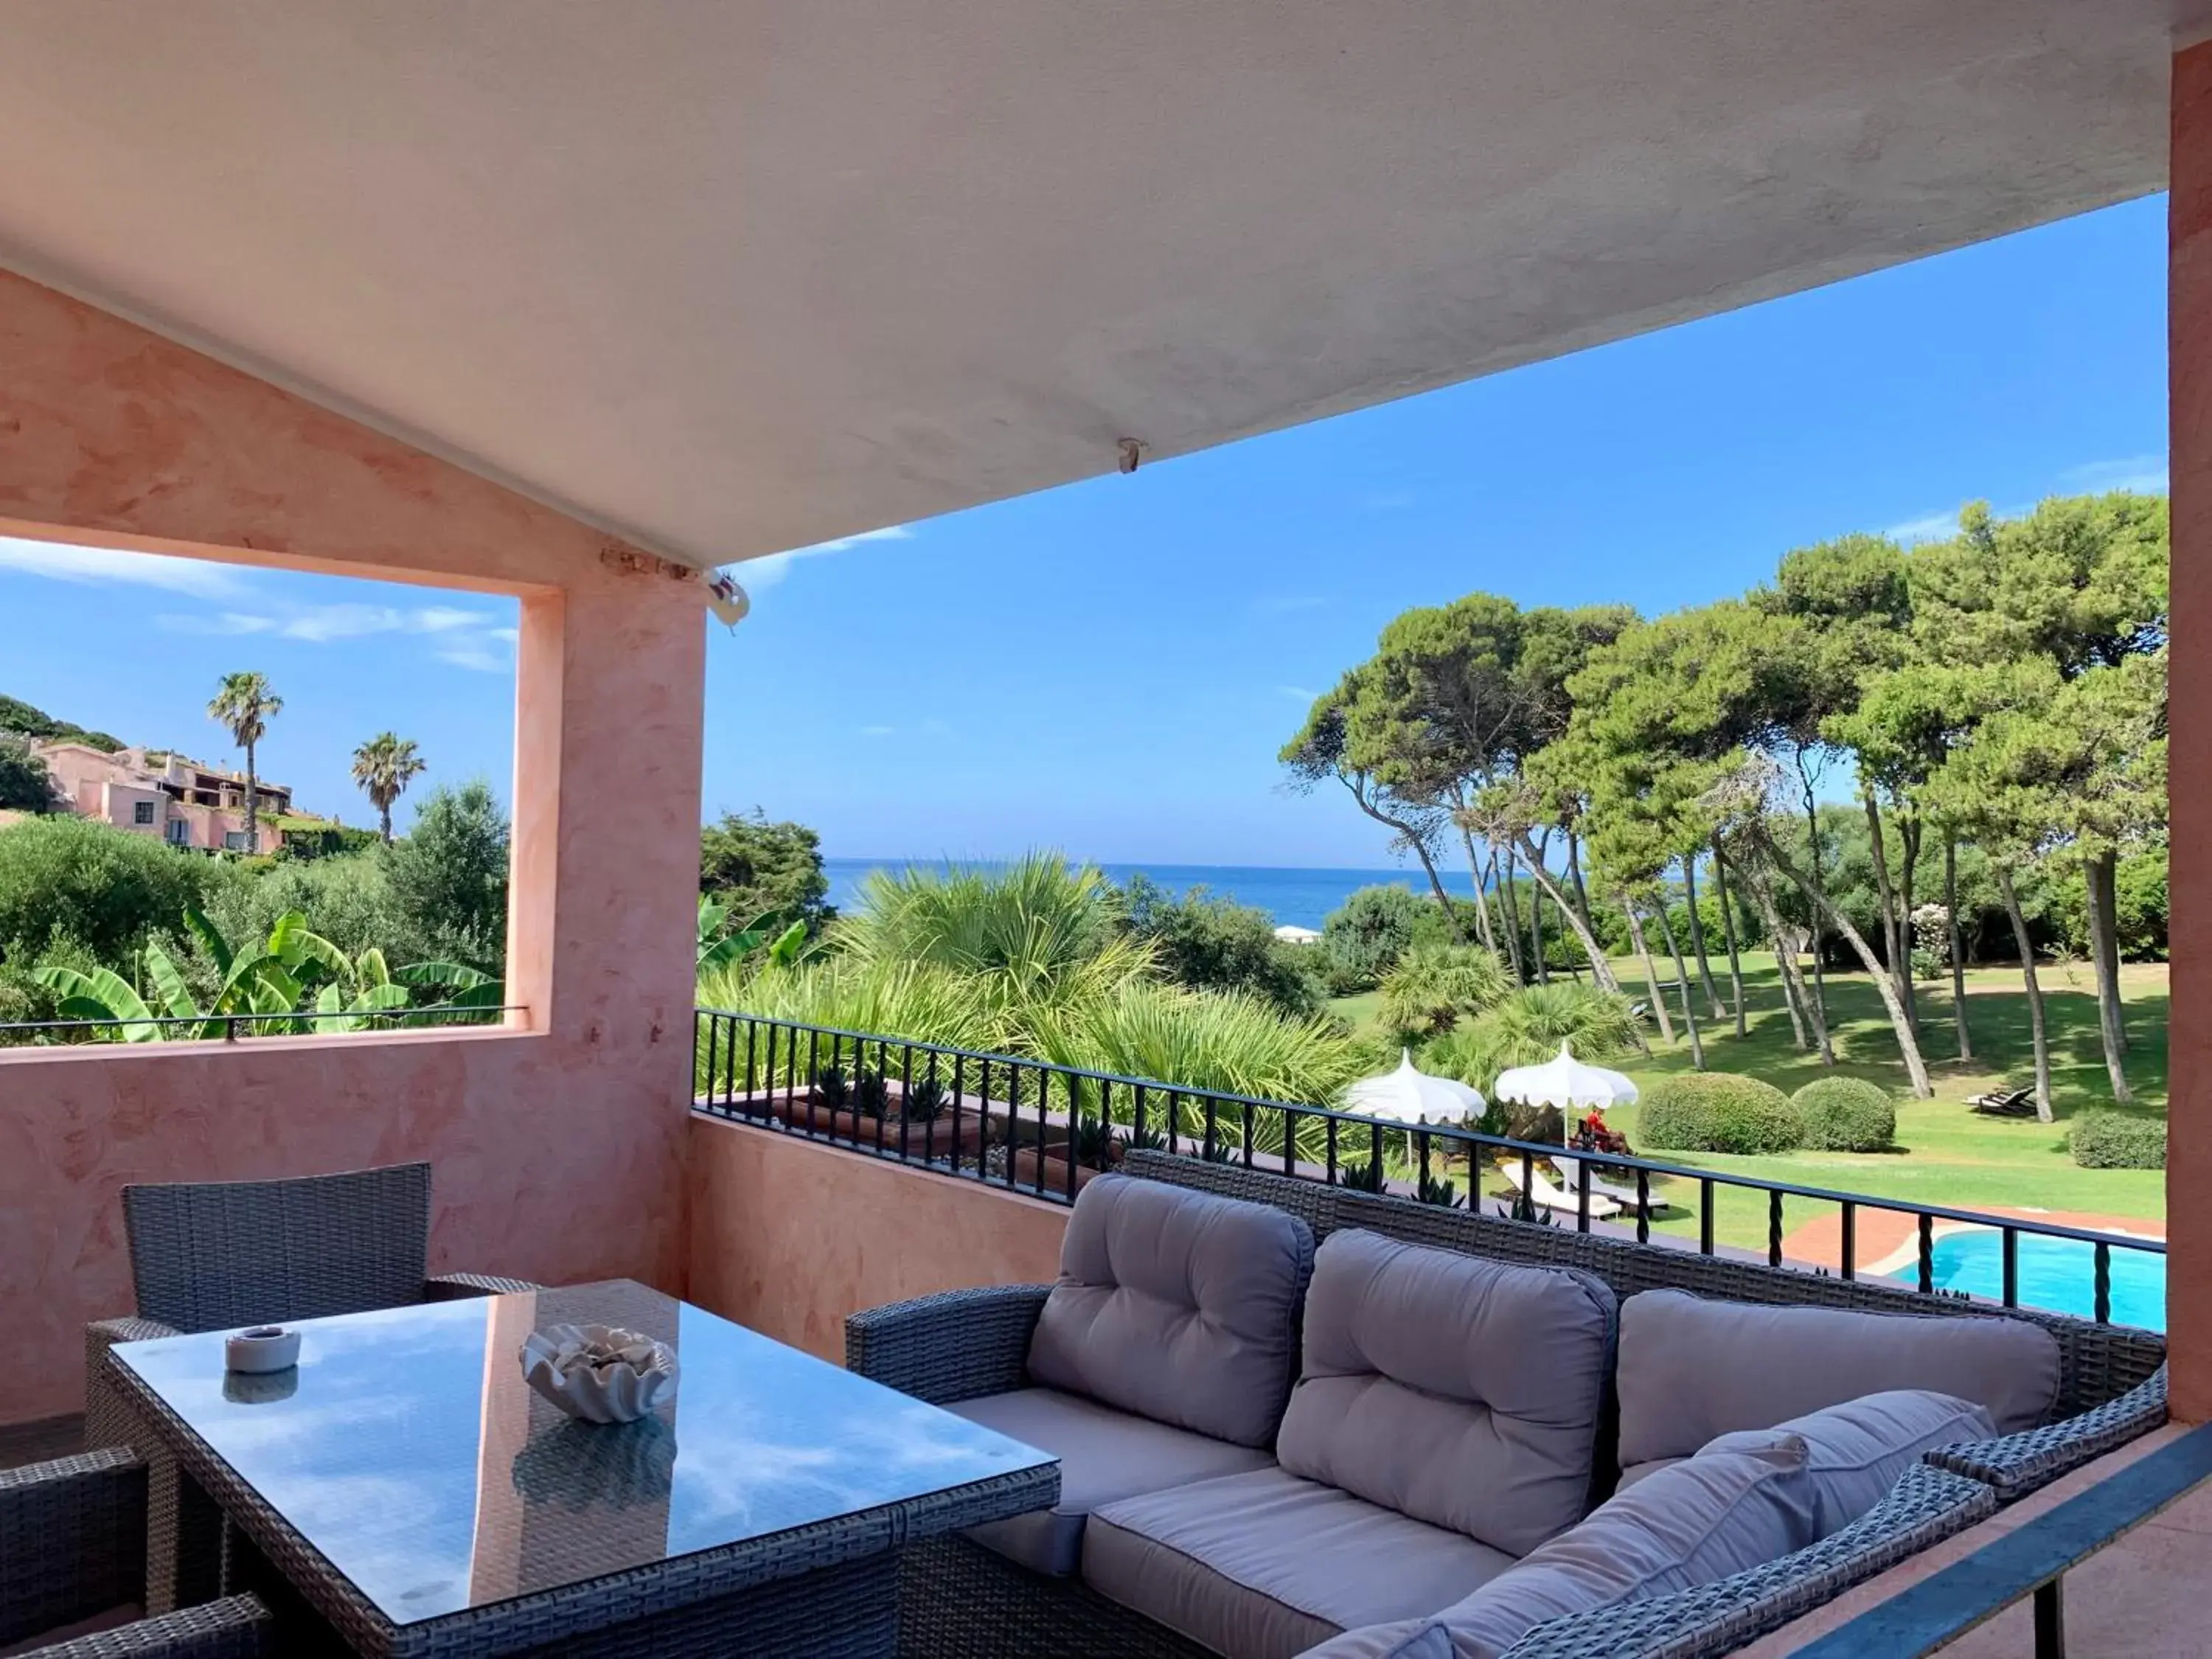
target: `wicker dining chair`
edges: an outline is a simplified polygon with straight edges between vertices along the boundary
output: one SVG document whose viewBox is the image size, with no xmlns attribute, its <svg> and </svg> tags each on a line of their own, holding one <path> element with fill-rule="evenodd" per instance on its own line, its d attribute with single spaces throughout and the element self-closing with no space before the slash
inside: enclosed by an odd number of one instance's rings
<svg viewBox="0 0 2212 1659">
<path fill-rule="evenodd" d="M 0 1649 L 143 1605 L 146 1598 L 148 1468 L 129 1449 L 109 1448 L 0 1473 Z M 272 1651 L 270 1615 L 252 1596 L 234 1596 L 172 1613 L 108 1626 L 23 1652 L 18 1659 L 258 1659 Z"/>
<path fill-rule="evenodd" d="M 152 1542 L 147 1567 L 149 1607 L 158 1613 L 212 1593 L 213 1564 L 198 1555 L 180 1562 L 178 1552 L 196 1540 L 179 1538 L 177 1472 L 157 1437 L 145 1428 L 107 1373 L 107 1350 L 120 1342 L 536 1289 L 528 1281 L 468 1273 L 428 1274 L 431 1165 L 418 1163 L 331 1175 L 262 1182 L 126 1185 L 122 1194 L 137 1300 L 137 1316 L 99 1321 L 87 1327 L 86 1443 L 88 1449 L 131 1446 L 148 1464 Z"/>
</svg>

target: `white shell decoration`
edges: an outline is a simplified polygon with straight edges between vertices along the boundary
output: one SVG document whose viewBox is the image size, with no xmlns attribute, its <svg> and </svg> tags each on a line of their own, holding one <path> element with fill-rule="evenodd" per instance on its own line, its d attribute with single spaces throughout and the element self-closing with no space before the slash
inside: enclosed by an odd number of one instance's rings
<svg viewBox="0 0 2212 1659">
<path fill-rule="evenodd" d="M 677 1359 L 672 1349 L 638 1332 L 599 1325 L 563 1325 L 531 1334 L 519 1353 L 527 1385 L 571 1417 L 595 1424 L 628 1423 L 638 1419 L 675 1395 L 679 1377 Z"/>
</svg>

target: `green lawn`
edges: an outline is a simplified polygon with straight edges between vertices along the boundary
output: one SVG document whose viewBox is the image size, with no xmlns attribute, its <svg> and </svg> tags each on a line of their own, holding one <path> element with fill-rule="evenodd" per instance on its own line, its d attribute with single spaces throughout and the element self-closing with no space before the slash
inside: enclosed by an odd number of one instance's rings
<svg viewBox="0 0 2212 1659">
<path fill-rule="evenodd" d="M 1978 1116 L 1963 1103 L 1972 1096 L 2001 1085 L 2027 1086 L 2033 1076 L 2026 998 L 2017 970 L 1990 968 L 1967 975 L 1967 1005 L 1976 1055 L 1972 1063 L 1955 1060 L 1948 983 L 1920 987 L 1923 1042 L 1937 1097 L 1913 1101 L 1878 994 L 1863 974 L 1829 975 L 1826 992 L 1839 1073 L 1869 1078 L 1897 1097 L 1899 1152 L 1882 1154 L 1804 1152 L 1752 1158 L 1656 1152 L 1640 1145 L 1634 1107 L 1607 1115 L 1640 1152 L 1665 1162 L 1938 1205 L 2039 1208 L 2162 1219 L 2165 1177 L 2156 1171 L 2081 1170 L 2070 1162 L 2064 1121 L 2079 1110 L 2112 1105 L 2099 1039 L 2093 970 L 2078 963 L 2040 969 L 2052 1049 L 2057 1125 Z M 1824 1073 L 1817 1057 L 1795 1049 L 1778 975 L 1770 954 L 1745 957 L 1748 1033 L 1738 1039 L 1730 1023 L 1703 1024 L 1708 1068 L 1759 1076 L 1789 1091 Z M 2130 1080 L 2141 1114 L 2162 1118 L 2166 1097 L 2167 975 L 2164 964 L 2130 964 L 2122 970 Z M 1725 1192 L 1717 1202 L 1717 1232 L 1723 1242 L 1757 1247 L 1766 1240 L 1766 1214 L 1761 1194 Z M 1651 1030 L 1652 1055 L 1620 1065 L 1640 1085 L 1692 1064 L 1678 1019 L 1676 1044 L 1668 1048 Z M 1372 1022 L 1377 999 L 1370 994 L 1333 1005 L 1357 1024 Z M 1695 1231 L 1694 1194 L 1676 1215 L 1657 1222 L 1662 1230 Z M 1643 995 L 1640 965 L 1621 961 L 1614 969 L 1632 995 Z M 1832 1208 L 1809 1202 L 1784 1216 L 1790 1228 Z"/>
</svg>

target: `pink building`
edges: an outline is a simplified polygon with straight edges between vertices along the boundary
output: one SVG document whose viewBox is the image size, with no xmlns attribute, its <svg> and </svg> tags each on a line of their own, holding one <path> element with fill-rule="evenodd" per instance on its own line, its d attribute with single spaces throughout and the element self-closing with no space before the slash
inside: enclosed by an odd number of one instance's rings
<svg viewBox="0 0 2212 1659">
<path fill-rule="evenodd" d="M 193 849 L 243 851 L 247 845 L 244 775 L 213 769 L 175 753 L 132 747 L 109 753 L 78 740 L 58 739 L 33 744 L 33 752 L 45 761 L 63 803 L 75 814 Z M 284 842 L 276 820 L 291 811 L 291 791 L 287 786 L 257 780 L 256 799 L 261 822 L 260 852 L 275 852 Z"/>
</svg>

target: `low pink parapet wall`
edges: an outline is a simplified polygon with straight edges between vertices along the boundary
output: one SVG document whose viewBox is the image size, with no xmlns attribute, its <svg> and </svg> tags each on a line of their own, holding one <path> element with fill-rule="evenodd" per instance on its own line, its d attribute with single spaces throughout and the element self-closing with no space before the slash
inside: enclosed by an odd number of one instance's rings
<svg viewBox="0 0 2212 1659">
<path fill-rule="evenodd" d="M 553 1284 L 621 1275 L 682 1289 L 683 1081 L 689 1060 L 680 1026 L 657 1032 L 641 1018 L 608 1024 L 592 1043 L 507 1030 L 15 1051 L 0 1056 L 0 1304 L 12 1353 L 0 1423 L 32 1421 L 82 1409 L 82 1326 L 90 1320 L 134 1310 L 120 1192 L 126 1182 L 270 1179 L 425 1159 L 434 1165 L 432 1271 L 494 1272 Z"/>
<path fill-rule="evenodd" d="M 694 1115 L 689 1139 L 690 1297 L 696 1304 L 786 1342 L 842 1364 L 844 1318 L 860 1310 L 949 1289 L 994 1284 L 1049 1282 L 1055 1277 L 1068 1212 L 1060 1206 L 767 1129 Z"/>
</svg>

